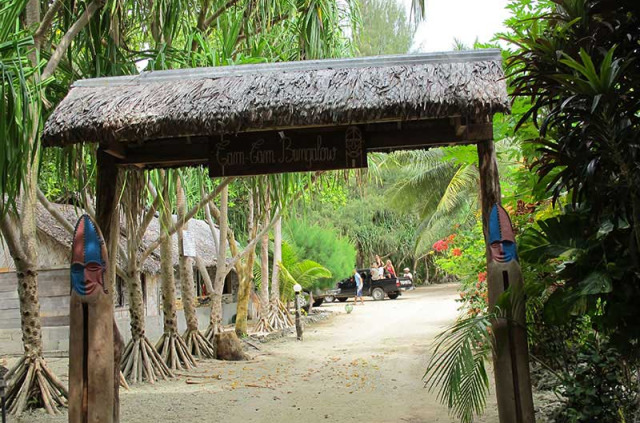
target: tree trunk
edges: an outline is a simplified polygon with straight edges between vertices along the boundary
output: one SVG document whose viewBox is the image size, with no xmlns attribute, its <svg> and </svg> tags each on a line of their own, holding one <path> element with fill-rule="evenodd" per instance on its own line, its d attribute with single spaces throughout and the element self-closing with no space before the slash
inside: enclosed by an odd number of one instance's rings
<svg viewBox="0 0 640 423">
<path fill-rule="evenodd" d="M 177 231 L 178 240 L 179 266 L 181 286 L 182 301 L 188 330 L 198 330 L 198 323 L 196 311 L 195 302 L 193 262 L 192 258 L 184 255 L 184 229 L 188 229 L 188 222 L 185 222 L 183 226 Z M 179 177 L 176 182 L 176 190 L 178 215 L 178 219 L 182 220 L 186 218 L 186 198 Z"/>
<path fill-rule="evenodd" d="M 145 186 L 145 182 L 142 173 L 138 171 L 129 171 L 123 200 L 125 205 L 128 262 L 127 271 L 127 286 L 129 297 L 130 324 L 132 337 L 125 348 L 121 365 L 121 369 L 125 378 L 132 383 L 147 381 L 153 383 L 159 378 L 163 380 L 174 376 L 145 335 L 145 312 L 138 251 L 141 240 L 138 236 L 140 225 L 140 217 L 142 206 L 140 199 L 141 193 Z"/>
<path fill-rule="evenodd" d="M 280 268 L 279 264 L 282 259 L 282 219 L 280 216 L 274 226 L 274 236 L 273 259 L 270 300 L 273 307 L 277 307 L 280 302 L 279 274 Z"/>
<path fill-rule="evenodd" d="M 184 341 L 178 334 L 178 330 L 175 293 L 176 289 L 173 264 L 173 246 L 171 238 L 165 238 L 161 244 L 162 299 L 164 320 L 164 333 L 156 345 L 156 349 L 162 358 L 165 364 L 172 370 L 188 370 L 196 366 L 195 362 Z M 172 220 L 167 175 L 165 174 L 163 193 L 164 200 L 163 205 L 160 211 L 161 215 L 161 227 L 167 229 L 171 226 Z M 179 249 L 183 246 L 179 244 Z"/>
<path fill-rule="evenodd" d="M 280 298 L 279 274 L 280 268 L 279 264 L 282 259 L 282 218 L 278 216 L 274 224 L 274 231 L 273 266 L 272 273 L 270 307 L 268 319 L 268 326 L 273 330 L 285 329 L 293 326 L 294 323 L 289 313 L 287 308 L 282 302 Z"/>
<path fill-rule="evenodd" d="M 245 337 L 248 333 L 247 321 L 248 317 L 248 309 L 250 296 L 253 285 L 253 267 L 255 260 L 255 252 L 256 244 L 254 244 L 247 256 L 245 263 L 238 266 L 240 273 L 240 282 L 238 296 L 238 302 L 236 314 L 235 333 L 240 337 Z M 248 234 L 248 240 L 252 240 L 256 238 L 257 227 L 255 220 L 255 192 L 249 198 Z"/>
<path fill-rule="evenodd" d="M 265 232 L 261 238 L 261 250 L 260 254 L 261 272 L 261 281 L 259 293 L 260 306 L 259 307 L 259 318 L 254 330 L 257 332 L 272 332 L 273 328 L 270 323 L 269 319 L 270 313 L 269 288 L 269 233 Z M 263 228 L 268 226 L 270 218 L 270 206 L 267 204 L 263 220 Z"/>
<path fill-rule="evenodd" d="M 15 230 L 16 225 L 11 225 L 8 216 L 4 219 L 1 228 L 11 255 L 14 259 L 18 280 L 18 293 L 20 306 L 22 335 L 24 354 L 15 367 L 10 370 L 5 377 L 8 383 L 6 394 L 6 406 L 11 414 L 21 414 L 29 405 L 33 406 L 44 407 L 49 414 L 59 414 L 58 408 L 66 406 L 68 395 L 67 389 L 47 367 L 42 354 L 43 350 L 37 280 L 36 255 L 34 247 L 35 229 L 32 233 L 28 223 L 33 217 L 35 196 L 31 197 L 27 194 L 23 199 L 23 217 L 24 221 L 20 226 L 28 235 L 21 233 L 22 245 L 18 244 L 18 234 Z M 30 185 L 35 181 L 29 173 Z M 28 185 L 25 191 L 29 191 Z"/>
<path fill-rule="evenodd" d="M 216 345 L 211 343 L 198 329 L 197 322 L 194 329 L 188 329 L 183 336 L 191 353 L 198 358 L 216 358 Z M 198 269 L 203 279 L 210 298 L 212 298 L 213 288 L 207 269 L 201 258 L 196 256 L 195 261 Z"/>
<path fill-rule="evenodd" d="M 37 289 L 37 272 L 34 267 L 26 263 L 22 263 L 16 268 L 18 277 L 18 293 L 20 305 L 21 321 L 22 337 L 25 356 L 29 357 L 42 356 L 42 338 L 41 329 L 40 308 Z"/>
<path fill-rule="evenodd" d="M 248 308 L 250 296 L 253 285 L 253 267 L 255 260 L 255 248 L 249 255 L 245 264 L 239 267 L 241 275 L 240 276 L 240 283 L 238 295 L 238 303 L 237 307 L 235 328 L 236 334 L 240 337 L 246 336 L 248 333 L 247 321 L 248 317 Z"/>
<path fill-rule="evenodd" d="M 228 188 L 226 185 L 221 192 L 221 200 L 219 224 L 219 246 L 216 266 L 216 270 L 211 298 L 211 304 L 210 323 L 205 336 L 213 345 L 215 342 L 215 335 L 221 331 L 222 321 L 222 295 L 225 279 L 229 271 L 226 262 L 227 241 L 228 231 Z"/>
<path fill-rule="evenodd" d="M 193 259 L 184 255 L 181 250 L 179 263 L 182 301 L 188 330 L 198 330 L 198 323 L 196 309 L 195 288 L 193 264 Z M 179 243 L 180 247 L 182 247 L 182 243 Z"/>
<path fill-rule="evenodd" d="M 193 265 L 193 259 L 184 255 L 184 240 L 183 229 L 188 229 L 188 223 L 185 222 L 184 225 L 177 230 L 178 243 L 180 284 L 183 307 L 187 328 L 183 336 L 190 354 L 199 358 L 215 358 L 215 349 L 211 343 L 207 340 L 199 330 L 195 299 L 195 287 Z M 179 176 L 176 181 L 176 193 L 178 220 L 181 221 L 187 218 L 186 213 L 186 197 Z M 213 221 L 208 220 L 212 226 Z M 204 272 L 200 269 L 201 275 Z M 206 267 L 203 271 L 206 273 Z M 208 209 L 205 204 L 205 209 Z"/>
<path fill-rule="evenodd" d="M 11 414 L 20 414 L 29 405 L 44 406 L 49 414 L 59 414 L 58 407 L 63 407 L 67 405 L 68 392 L 48 368 L 42 354 L 43 350 L 37 275 L 37 244 L 35 215 L 37 199 L 38 149 L 34 139 L 31 147 L 37 149 L 33 161 L 28 161 L 22 199 L 22 206 L 19 224 L 15 226 L 16 218 L 10 223 L 8 217 L 3 220 L 2 231 L 15 264 L 18 281 L 18 288 L 24 356 L 7 375 L 8 387 L 6 395 L 8 408 Z M 16 226 L 21 229 L 16 232 Z"/>
<path fill-rule="evenodd" d="M 141 272 L 135 264 L 129 268 L 127 278 L 127 289 L 129 296 L 129 302 L 130 324 L 132 339 L 137 340 L 145 336 L 145 315 L 144 302 L 141 278 Z"/>
<path fill-rule="evenodd" d="M 261 239 L 261 254 L 260 258 L 261 262 L 261 278 L 260 295 L 259 293 L 260 301 L 260 309 L 266 311 L 269 306 L 269 240 L 269 236 L 267 232 Z M 265 223 L 268 223 L 268 218 L 267 218 Z"/>
</svg>

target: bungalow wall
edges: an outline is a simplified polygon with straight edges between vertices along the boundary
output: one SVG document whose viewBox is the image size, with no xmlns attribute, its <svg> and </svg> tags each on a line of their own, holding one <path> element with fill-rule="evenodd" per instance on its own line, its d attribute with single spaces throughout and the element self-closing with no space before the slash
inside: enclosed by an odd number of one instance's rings
<svg viewBox="0 0 640 423">
<path fill-rule="evenodd" d="M 44 349 L 47 353 L 68 351 L 70 293 L 69 270 L 68 266 L 39 270 L 38 279 Z M 20 328 L 20 316 L 17 289 L 18 280 L 15 271 L 6 269 L 0 273 L 0 355 L 15 354 L 22 354 L 22 336 Z M 161 291 L 159 275 L 143 273 L 146 328 L 147 337 L 153 342 L 163 334 L 163 317 L 161 307 Z M 130 336 L 130 324 L 127 295 L 123 280 L 118 283 L 123 290 L 114 294 L 116 298 L 120 295 L 124 302 L 116 305 L 115 312 L 116 322 L 126 342 Z M 237 305 L 235 292 L 223 294 L 223 321 L 230 324 L 236 312 Z M 200 329 L 205 330 L 209 321 L 209 303 L 197 308 Z M 226 291 L 237 291 L 237 276 L 233 272 L 228 277 Z M 178 324 L 180 332 L 186 330 L 186 321 L 182 310 L 178 310 Z"/>
</svg>

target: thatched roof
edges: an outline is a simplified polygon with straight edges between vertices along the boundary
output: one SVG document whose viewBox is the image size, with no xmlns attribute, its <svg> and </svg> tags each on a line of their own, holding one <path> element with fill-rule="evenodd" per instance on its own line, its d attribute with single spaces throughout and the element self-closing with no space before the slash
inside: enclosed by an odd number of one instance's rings
<svg viewBox="0 0 640 423">
<path fill-rule="evenodd" d="M 455 116 L 481 116 L 510 110 L 499 50 L 457 52 L 251 65 L 148 72 L 140 75 L 77 81 L 46 123 L 44 133 L 45 145 L 61 145 L 83 142 L 132 142 L 171 137 L 181 137 L 303 127 L 439 118 Z"/>
<path fill-rule="evenodd" d="M 215 266 L 217 254 L 209 226 L 203 220 L 191 219 L 188 225 L 188 229 L 195 242 L 196 252 L 203 260 L 207 267 Z M 37 215 L 37 227 L 39 231 L 49 236 L 70 254 L 72 236 L 49 212 L 39 205 Z M 54 204 L 55 208 L 61 213 L 68 222 L 75 226 L 78 219 L 85 211 L 72 205 Z M 153 218 L 144 235 L 141 250 L 145 248 L 159 237 L 160 226 L 158 218 Z M 160 272 L 160 251 L 158 247 L 143 264 L 143 271 L 154 274 Z M 178 266 L 178 248 L 177 235 L 173 235 L 172 239 L 173 245 L 173 265 Z M 121 226 L 121 236 L 120 243 L 122 247 L 126 249 L 126 242 L 124 226 Z M 120 265 L 126 265 L 121 260 Z"/>
</svg>

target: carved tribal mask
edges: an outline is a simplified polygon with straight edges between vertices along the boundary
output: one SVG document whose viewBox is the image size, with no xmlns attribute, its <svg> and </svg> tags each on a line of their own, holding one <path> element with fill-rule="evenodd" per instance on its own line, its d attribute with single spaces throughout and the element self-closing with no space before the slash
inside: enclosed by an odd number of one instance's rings
<svg viewBox="0 0 640 423">
<path fill-rule="evenodd" d="M 514 233 L 508 213 L 501 205 L 495 204 L 492 209 L 489 218 L 489 239 L 491 255 L 491 259 L 497 262 L 506 263 L 517 259 L 516 246 Z"/>
<path fill-rule="evenodd" d="M 107 291 L 104 286 L 104 275 L 107 263 L 107 255 L 104 240 L 97 226 L 87 214 L 81 216 L 76 225 L 72 246 L 71 273 L 71 288 L 78 294 L 82 296 L 89 296 L 101 289 L 106 293 Z"/>
</svg>

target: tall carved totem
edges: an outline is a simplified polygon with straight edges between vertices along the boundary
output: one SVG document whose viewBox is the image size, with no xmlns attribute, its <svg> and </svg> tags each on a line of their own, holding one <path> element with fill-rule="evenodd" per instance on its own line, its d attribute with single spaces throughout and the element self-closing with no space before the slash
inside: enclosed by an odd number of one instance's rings
<svg viewBox="0 0 640 423">
<path fill-rule="evenodd" d="M 94 221 L 87 215 L 83 215 L 77 222 L 72 245 L 69 357 L 69 423 L 112 423 L 114 402 L 114 367 L 113 298 L 106 288 L 104 279 L 108 261 L 107 252 L 103 236 Z"/>
</svg>

